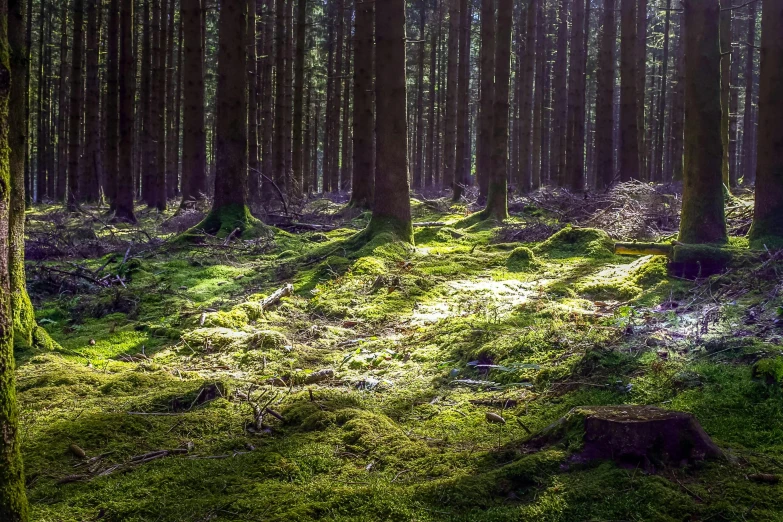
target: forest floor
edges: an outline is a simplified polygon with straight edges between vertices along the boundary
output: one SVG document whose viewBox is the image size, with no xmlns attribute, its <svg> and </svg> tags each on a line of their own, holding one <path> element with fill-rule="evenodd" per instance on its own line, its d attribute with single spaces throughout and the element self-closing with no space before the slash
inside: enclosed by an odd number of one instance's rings
<svg viewBox="0 0 783 522">
<path fill-rule="evenodd" d="M 415 248 L 379 238 L 355 251 L 344 241 L 366 224 L 368 216 L 324 199 L 301 209 L 306 227 L 290 225 L 255 241 L 210 238 L 193 246 L 169 240 L 199 219 L 196 211 L 176 218 L 142 210 L 139 226 L 108 225 L 96 209 L 71 217 L 57 207 L 35 208 L 28 213 L 28 283 L 39 321 L 62 347 L 54 352 L 17 351 L 24 460 L 35 521 L 476 520 L 584 521 L 783 520 L 783 410 L 781 342 L 783 335 L 782 256 L 766 251 L 744 253 L 723 274 L 687 279 L 668 275 L 665 257 L 615 257 L 612 239 L 667 239 L 676 228 L 676 196 L 658 198 L 656 213 L 621 198 L 609 205 L 551 195 L 512 204 L 512 218 L 502 224 L 474 223 L 469 207 L 449 205 L 447 199 L 413 200 L 414 221 L 446 223 L 415 227 Z M 729 458 L 686 469 L 667 469 L 654 473 L 604 462 L 581 464 L 568 460 L 574 448 L 562 445 L 533 450 L 526 441 L 578 405 L 645 404 L 692 413 Z M 271 305 L 263 300 L 290 284 L 294 293 Z M 747 216 L 748 201 L 732 201 L 733 213 Z M 747 224 L 738 217 L 731 224 L 735 233 Z M 572 228 L 567 221 L 605 228 Z M 744 238 L 734 237 L 732 245 L 747 248 Z M 754 379 L 753 366 L 768 373 Z"/>
</svg>

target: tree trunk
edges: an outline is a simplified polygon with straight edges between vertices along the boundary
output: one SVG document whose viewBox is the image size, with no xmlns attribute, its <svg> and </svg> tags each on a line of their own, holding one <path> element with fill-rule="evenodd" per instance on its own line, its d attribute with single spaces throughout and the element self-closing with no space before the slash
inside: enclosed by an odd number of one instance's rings
<svg viewBox="0 0 783 522">
<path fill-rule="evenodd" d="M 264 0 L 264 28 L 262 74 L 261 120 L 262 124 L 261 147 L 262 151 L 261 178 L 261 201 L 270 201 L 274 190 L 272 183 L 275 178 L 274 137 L 274 125 L 275 121 L 273 117 L 274 98 L 272 77 L 273 73 L 273 53 L 275 22 L 273 6 L 273 0 Z M 314 186 L 317 190 L 317 180 Z"/>
<path fill-rule="evenodd" d="M 204 66 L 201 30 L 202 7 L 201 0 L 181 0 L 181 15 L 183 26 L 183 41 L 184 45 L 183 68 L 184 96 L 183 121 L 182 184 L 182 205 L 202 199 L 206 193 L 206 150 Z"/>
<path fill-rule="evenodd" d="M 509 92 L 511 49 L 511 30 L 513 15 L 513 0 L 498 0 L 497 30 L 493 38 L 497 37 L 496 53 L 494 60 L 495 67 L 494 76 L 495 81 L 494 104 L 494 115 L 493 119 L 494 129 L 492 139 L 491 174 L 488 180 L 488 191 L 487 204 L 483 217 L 496 219 L 500 221 L 508 217 L 507 191 L 508 169 Z"/>
<path fill-rule="evenodd" d="M 721 61 L 719 31 L 719 0 L 689 0 L 685 5 L 685 21 L 688 29 L 685 52 L 688 57 L 686 73 L 685 98 L 685 161 L 683 199 L 679 240 L 685 244 L 708 243 L 725 243 L 727 239 L 722 182 L 721 102 Z"/>
<path fill-rule="evenodd" d="M 111 212 L 116 210 L 119 142 L 119 39 L 120 25 L 119 0 L 110 0 L 109 6 L 108 35 L 107 51 L 106 94 L 104 112 L 105 116 L 106 148 L 104 152 L 106 176 L 106 195 L 109 200 Z"/>
<path fill-rule="evenodd" d="M 638 98 L 637 107 L 637 135 L 639 142 L 638 148 L 639 154 L 639 179 L 643 179 L 646 175 L 647 171 L 648 147 L 646 137 L 645 110 L 646 106 L 646 86 L 647 76 L 646 72 L 647 64 L 647 10 L 648 0 L 638 0 L 638 7 L 636 12 L 637 22 L 636 37 L 637 41 L 636 48 L 636 94 Z"/>
<path fill-rule="evenodd" d="M 350 105 L 351 83 L 349 80 L 351 77 L 351 59 L 353 44 L 351 36 L 351 24 L 353 12 L 351 3 L 344 10 L 344 27 L 346 28 L 347 36 L 344 48 L 344 56 L 343 69 L 341 75 L 343 79 L 342 110 L 341 130 L 342 142 L 342 146 L 340 156 L 340 191 L 347 192 L 350 190 L 351 178 L 352 143 L 351 134 L 351 118 Z"/>
<path fill-rule="evenodd" d="M 621 0 L 621 80 L 620 123 L 621 141 L 619 149 L 620 176 L 622 181 L 636 180 L 640 179 L 640 171 L 641 165 L 639 147 L 639 134 L 640 130 L 638 113 L 640 109 L 638 105 L 639 97 L 637 93 L 638 81 L 636 72 L 638 55 L 637 48 L 637 29 L 636 0 Z"/>
<path fill-rule="evenodd" d="M 720 33 L 721 68 L 721 101 L 722 115 L 720 127 L 723 150 L 722 165 L 722 179 L 724 186 L 729 187 L 730 183 L 729 153 L 730 135 L 730 117 L 729 108 L 731 93 L 731 37 L 732 0 L 720 0 L 721 7 L 719 27 Z"/>
<path fill-rule="evenodd" d="M 760 83 L 759 95 L 758 150 L 755 209 L 750 238 L 759 243 L 775 241 L 775 246 L 780 247 L 783 242 L 783 98 L 781 94 L 783 90 L 783 4 L 775 0 L 764 0 L 762 7 L 762 29 Z"/>
<path fill-rule="evenodd" d="M 80 130 L 83 114 L 83 49 L 84 35 L 83 28 L 84 0 L 73 0 L 74 26 L 72 45 L 72 51 L 69 124 L 68 159 L 68 175 L 67 179 L 68 187 L 67 208 L 75 212 L 79 199 L 79 171 L 81 163 L 81 153 Z"/>
<path fill-rule="evenodd" d="M 120 29 L 119 93 L 119 116 L 118 169 L 116 185 L 115 220 L 124 222 L 135 223 L 136 219 L 134 212 L 134 177 L 133 173 L 134 127 L 134 96 L 135 72 L 133 48 L 134 25 L 133 0 L 120 0 L 121 5 L 120 16 Z"/>
<path fill-rule="evenodd" d="M 248 17 L 247 38 L 246 47 L 248 56 L 247 77 L 247 83 L 249 96 L 247 124 L 248 128 L 248 166 L 247 181 L 248 199 L 251 205 L 260 201 L 259 144 L 258 134 L 259 128 L 258 124 L 259 110 L 258 106 L 259 94 L 257 90 L 258 81 L 257 77 L 260 73 L 258 65 L 257 50 L 257 0 L 247 0 Z"/>
<path fill-rule="evenodd" d="M 599 190 L 609 188 L 614 181 L 614 117 L 615 61 L 616 31 L 615 8 L 615 0 L 604 0 L 603 7 L 602 29 L 600 42 L 596 111 L 595 142 L 596 186 Z"/>
<path fill-rule="evenodd" d="M 293 130 L 293 150 L 292 165 L 294 185 L 300 187 L 300 192 L 304 182 L 303 165 L 303 130 L 304 108 L 304 72 L 307 0 L 297 0 L 297 22 L 296 41 L 295 62 Z"/>
<path fill-rule="evenodd" d="M 58 140 L 56 201 L 65 202 L 66 195 L 68 166 L 68 63 L 68 45 L 67 30 L 69 10 L 67 0 L 63 5 L 61 17 L 60 66 L 58 113 Z"/>
<path fill-rule="evenodd" d="M 458 63 L 459 63 L 461 6 L 464 0 L 450 0 L 449 7 L 449 22 L 447 59 L 446 92 L 443 135 L 444 133 L 443 160 L 444 164 L 443 179 L 451 183 L 454 199 L 459 200 L 462 194 L 461 181 L 457 178 L 456 169 L 456 158 L 455 149 L 456 145 L 457 117 Z"/>
<path fill-rule="evenodd" d="M 568 95 L 569 99 L 569 107 L 567 127 L 567 143 L 566 178 L 564 186 L 575 192 L 580 192 L 584 190 L 585 176 L 584 165 L 585 122 L 586 59 L 587 55 L 585 44 L 585 0 L 576 0 L 572 14 L 572 23 L 570 71 Z"/>
<path fill-rule="evenodd" d="M 663 174 L 664 168 L 664 127 L 668 82 L 669 41 L 669 37 L 671 13 L 671 0 L 667 0 L 667 4 L 664 27 L 664 37 L 661 78 L 661 84 L 658 102 L 657 130 L 655 152 L 656 150 L 656 168 L 653 174 L 651 181 L 660 182 L 664 180 Z"/>
<path fill-rule="evenodd" d="M 377 110 L 377 169 L 375 198 L 372 216 L 367 232 L 372 236 L 381 233 L 392 233 L 398 240 L 413 243 L 413 236 L 409 194 L 408 171 L 407 130 L 405 21 L 405 0 L 385 0 L 375 4 L 376 59 L 378 64 L 384 64 L 377 68 L 375 86 Z"/>
<path fill-rule="evenodd" d="M 354 83 L 353 125 L 354 132 L 352 193 L 350 205 L 361 208 L 369 208 L 373 200 L 374 192 L 374 119 L 372 94 L 373 84 L 373 60 L 374 4 L 373 0 L 358 0 L 356 6 L 355 28 Z"/>
<path fill-rule="evenodd" d="M 218 75 L 216 99 L 216 125 L 215 192 L 213 205 L 209 214 L 198 227 L 211 234 L 229 235 L 237 229 L 243 232 L 258 225 L 257 220 L 251 216 L 247 204 L 246 192 L 247 142 L 247 79 L 245 74 L 237 74 L 237 71 L 246 71 L 247 53 L 245 49 L 247 26 L 247 2 L 238 2 L 231 0 L 220 0 Z"/>
<path fill-rule="evenodd" d="M 275 157 L 274 164 L 275 170 L 274 181 L 280 189 L 284 189 L 286 180 L 285 163 L 285 114 L 286 110 L 284 93 L 285 89 L 285 60 L 286 24 L 285 20 L 286 8 L 286 2 L 291 0 L 276 0 L 275 31 L 275 112 L 275 142 L 274 149 Z"/>
<path fill-rule="evenodd" d="M 553 110 L 554 114 L 553 131 L 554 136 L 551 155 L 552 155 L 550 180 L 561 186 L 565 175 L 565 144 L 567 113 L 567 56 L 568 34 L 568 21 L 567 16 L 569 0 L 561 0 L 559 15 L 559 24 L 557 38 L 556 60 L 554 74 L 554 97 Z M 525 158 L 520 151 L 520 162 L 524 164 Z"/>
<path fill-rule="evenodd" d="M 419 0 L 419 43 L 417 43 L 417 52 L 416 107 L 416 122 L 414 155 L 412 179 L 412 187 L 415 191 L 421 189 L 423 185 L 424 133 L 424 77 L 426 40 L 425 37 L 426 15 L 426 0 Z"/>
<path fill-rule="evenodd" d="M 151 207 L 159 211 L 164 211 L 166 207 L 166 101 L 167 97 L 166 84 L 167 55 L 166 50 L 167 34 L 168 0 L 155 0 L 154 26 L 155 34 L 153 43 L 154 61 L 152 83 L 153 99 L 153 127 L 155 163 L 153 178 L 153 191 L 151 195 Z"/>
<path fill-rule="evenodd" d="M 532 128 L 533 124 L 532 111 L 532 100 L 535 72 L 535 64 L 536 18 L 537 4 L 542 0 L 531 0 L 528 4 L 526 14 L 526 34 L 522 84 L 520 118 L 521 122 L 520 147 L 520 174 L 521 178 L 518 183 L 518 190 L 523 193 L 529 192 L 532 187 Z"/>
<path fill-rule="evenodd" d="M 169 0 L 168 9 L 168 24 L 166 35 L 165 55 L 167 62 L 165 70 L 165 90 L 166 94 L 165 101 L 166 120 L 165 167 L 165 192 L 167 200 L 175 198 L 178 193 L 177 159 L 177 151 L 180 144 L 175 140 L 176 102 L 174 73 L 179 70 L 179 66 L 175 64 L 174 25 L 176 0 Z"/>
<path fill-rule="evenodd" d="M 438 80 L 438 48 L 440 37 L 440 29 L 442 24 L 441 13 L 441 4 L 440 0 L 435 0 L 433 11 L 433 18 L 434 26 L 430 30 L 430 52 L 428 84 L 428 114 L 427 123 L 426 156 L 424 159 L 424 179 L 423 183 L 425 188 L 429 189 L 433 187 L 435 178 L 434 174 L 437 170 L 434 163 L 435 159 L 435 149 L 437 148 L 435 132 L 436 126 L 436 87 Z"/>
<path fill-rule="evenodd" d="M 756 40 L 756 3 L 752 2 L 748 6 L 747 47 L 746 45 L 747 55 L 744 74 L 745 86 L 743 129 L 743 166 L 742 171 L 745 185 L 754 184 L 756 173 L 753 168 L 756 150 L 753 146 L 754 124 L 754 113 L 753 100 L 755 88 L 754 71 L 754 48 Z"/>
<path fill-rule="evenodd" d="M 486 200 L 491 176 L 494 179 L 492 158 L 495 153 L 493 120 L 494 116 L 495 74 L 495 40 L 496 36 L 495 19 L 495 0 L 481 0 L 481 21 L 480 36 L 481 40 L 480 57 L 480 98 L 477 149 L 477 174 L 479 189 L 479 202 Z"/>
<path fill-rule="evenodd" d="M 535 83 L 533 95 L 532 147 L 531 189 L 536 190 L 541 187 L 542 151 L 544 103 L 545 65 L 546 55 L 544 42 L 547 38 L 546 32 L 543 1 L 538 1 L 536 8 L 536 33 L 535 56 Z"/>
<path fill-rule="evenodd" d="M 99 181 L 102 177 L 101 170 L 101 143 L 99 103 L 95 102 L 100 96 L 99 73 L 99 51 L 100 31 L 98 23 L 98 14 L 102 7 L 102 0 L 87 0 L 87 32 L 86 67 L 87 99 L 91 101 L 85 105 L 85 117 L 86 131 L 83 167 L 81 171 L 79 199 L 83 202 L 97 202 L 100 196 L 99 191 L 100 186 Z"/>
<path fill-rule="evenodd" d="M 49 65 L 47 61 L 49 54 L 49 46 L 44 44 L 49 36 L 47 18 L 49 14 L 46 0 L 42 0 L 39 21 L 39 45 L 38 50 L 39 60 L 38 65 L 37 116 L 37 158 L 35 202 L 42 202 L 45 194 L 52 198 L 53 194 L 47 194 L 47 177 L 55 175 L 48 170 L 47 151 L 50 146 L 47 130 L 49 117 L 46 109 L 49 102 L 49 93 L 46 89 L 48 82 Z"/>
<path fill-rule="evenodd" d="M 9 253 L 12 195 L 7 188 L 13 183 L 12 176 L 7 160 L 0 163 L 0 210 L 0 435 L 0 511 L 0 520 L 12 522 L 26 522 L 30 519 L 25 490 L 25 481 L 21 454 L 16 394 L 12 307 L 11 297 L 12 289 Z M 24 38 L 23 7 L 18 0 L 9 0 L 0 5 L 0 23 L 5 25 L 10 13 L 9 31 L 0 30 L 0 47 L 8 54 L 9 32 L 16 51 L 11 53 L 18 59 L 19 43 Z M 5 59 L 0 61 L 0 149 L 6 153 L 14 138 L 10 137 L 9 96 L 14 89 L 11 83 L 12 72 L 9 68 L 10 64 L 6 53 Z M 18 146 L 20 134 L 23 140 L 23 133 L 18 130 L 14 132 Z M 18 30 L 14 30 L 14 25 L 22 25 Z"/>
<path fill-rule="evenodd" d="M 685 25 L 685 19 L 684 14 L 680 16 L 680 28 L 678 37 L 676 63 L 676 72 L 672 98 L 672 106 L 671 110 L 672 116 L 672 177 L 675 182 L 681 182 L 683 178 L 684 126 L 685 59 L 685 40 L 687 32 Z"/>
<path fill-rule="evenodd" d="M 470 148 L 469 143 L 469 77 L 471 42 L 471 14 L 467 0 L 462 0 L 460 8 L 460 49 L 459 53 L 456 121 L 457 129 L 455 152 L 454 187 L 452 199 L 457 202 L 461 197 L 464 187 L 468 182 L 468 152 Z"/>
</svg>

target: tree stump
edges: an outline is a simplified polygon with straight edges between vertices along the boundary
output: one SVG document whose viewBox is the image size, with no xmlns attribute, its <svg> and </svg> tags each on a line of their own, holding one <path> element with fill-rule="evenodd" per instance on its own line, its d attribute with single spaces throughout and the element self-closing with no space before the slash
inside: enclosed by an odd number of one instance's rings
<svg viewBox="0 0 783 522">
<path fill-rule="evenodd" d="M 706 459 L 721 458 L 723 454 L 691 414 L 645 406 L 603 406 L 575 408 L 532 440 L 538 446 L 552 443 L 563 442 L 569 447 L 578 450 L 574 457 L 574 461 L 612 460 L 622 466 L 641 467 L 649 472 L 669 466 L 686 466 Z"/>
</svg>

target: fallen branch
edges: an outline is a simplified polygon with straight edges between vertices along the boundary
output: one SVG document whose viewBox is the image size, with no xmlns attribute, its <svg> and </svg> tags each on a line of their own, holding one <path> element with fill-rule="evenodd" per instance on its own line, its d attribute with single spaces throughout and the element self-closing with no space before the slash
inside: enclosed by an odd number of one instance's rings
<svg viewBox="0 0 783 522">
<path fill-rule="evenodd" d="M 276 291 L 271 295 L 262 301 L 261 306 L 262 309 L 265 310 L 273 306 L 279 302 L 282 298 L 287 297 L 292 295 L 294 291 L 293 285 L 287 283 L 285 286 Z"/>
</svg>

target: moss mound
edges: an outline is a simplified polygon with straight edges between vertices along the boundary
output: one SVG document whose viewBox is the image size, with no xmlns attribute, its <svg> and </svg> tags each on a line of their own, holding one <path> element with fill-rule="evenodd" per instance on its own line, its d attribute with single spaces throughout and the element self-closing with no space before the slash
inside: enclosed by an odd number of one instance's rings
<svg viewBox="0 0 783 522">
<path fill-rule="evenodd" d="M 783 357 L 778 357 L 776 358 L 765 358 L 755 363 L 752 368 L 752 375 L 754 379 L 760 380 L 769 385 L 779 385 L 783 384 Z"/>
<path fill-rule="evenodd" d="M 509 256 L 506 265 L 508 270 L 512 272 L 522 272 L 536 269 L 541 267 L 542 263 L 537 259 L 533 251 L 530 248 L 521 246 L 514 249 Z"/>
<path fill-rule="evenodd" d="M 613 256 L 614 243 L 607 233 L 601 230 L 588 228 L 576 228 L 567 226 L 553 235 L 536 248 L 536 252 L 554 258 L 584 257 L 597 258 L 605 258 Z"/>
</svg>

